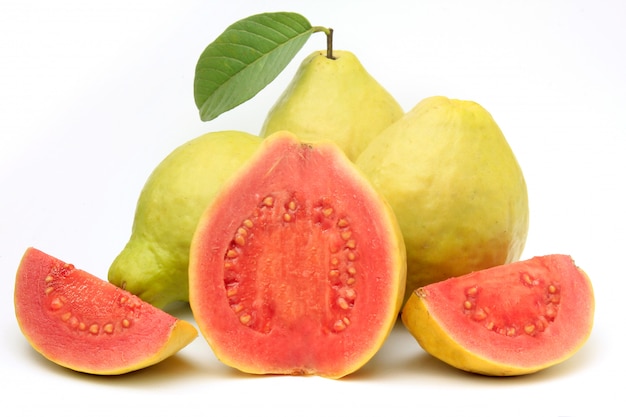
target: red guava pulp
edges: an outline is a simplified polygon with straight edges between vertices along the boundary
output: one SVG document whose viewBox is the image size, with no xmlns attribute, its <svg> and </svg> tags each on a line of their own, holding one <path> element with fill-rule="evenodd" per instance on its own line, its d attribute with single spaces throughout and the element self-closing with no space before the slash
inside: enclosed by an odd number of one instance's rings
<svg viewBox="0 0 626 417">
<path fill-rule="evenodd" d="M 457 368 L 486 375 L 515 375 L 532 373 L 564 361 L 576 353 L 588 339 L 592 329 L 594 312 L 594 297 L 591 282 L 585 273 L 577 267 L 571 257 L 566 255 L 547 255 L 483 270 L 422 287 L 412 293 L 402 312 L 402 321 L 424 349 L 432 355 Z"/>
<path fill-rule="evenodd" d="M 128 292 L 34 248 L 28 248 L 23 256 L 16 275 L 14 298 L 16 317 L 22 332 L 33 348 L 54 363 L 81 372 L 106 375 L 122 374 L 152 365 L 174 354 L 197 337 L 197 331 L 190 323 L 176 318 L 154 307 Z"/>
<path fill-rule="evenodd" d="M 198 325 L 217 357 L 224 363 L 247 373 L 310 375 L 338 378 L 357 370 L 375 354 L 393 327 L 403 298 L 406 273 L 405 250 L 401 234 L 391 209 L 335 144 L 328 143 L 304 144 L 287 132 L 279 132 L 270 136 L 231 182 L 226 185 L 204 214 L 192 240 L 190 256 L 190 304 Z"/>
</svg>

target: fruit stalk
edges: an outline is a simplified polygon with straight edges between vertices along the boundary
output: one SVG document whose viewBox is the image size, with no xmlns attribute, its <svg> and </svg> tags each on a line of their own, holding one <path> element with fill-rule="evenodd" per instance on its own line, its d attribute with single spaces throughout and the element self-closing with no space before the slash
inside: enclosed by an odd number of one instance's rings
<svg viewBox="0 0 626 417">
<path fill-rule="evenodd" d="M 329 59 L 335 59 L 333 55 L 333 32 L 334 32 L 332 28 L 329 28 L 329 30 L 327 34 L 327 53 L 326 57 Z"/>
<path fill-rule="evenodd" d="M 333 56 L 333 34 L 334 30 L 331 28 L 327 28 L 319 26 L 317 26 L 313 28 L 314 33 L 315 32 L 324 32 L 326 35 L 327 39 L 326 58 L 335 60 L 334 59 L 336 58 Z"/>
</svg>

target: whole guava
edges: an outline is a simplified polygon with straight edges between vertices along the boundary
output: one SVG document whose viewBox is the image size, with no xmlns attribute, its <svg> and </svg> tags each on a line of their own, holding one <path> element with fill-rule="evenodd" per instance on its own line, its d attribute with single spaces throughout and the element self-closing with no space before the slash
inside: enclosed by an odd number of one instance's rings
<svg viewBox="0 0 626 417">
<path fill-rule="evenodd" d="M 436 96 L 424 99 L 400 119 L 380 133 L 356 160 L 356 164 L 387 199 L 397 216 L 407 248 L 407 288 L 405 299 L 418 287 L 478 270 L 519 260 L 525 245 L 529 224 L 529 209 L 526 183 L 520 166 L 502 132 L 490 114 L 481 106 L 475 102 Z"/>
<path fill-rule="evenodd" d="M 219 131 L 205 134 L 180 146 L 170 153 L 154 170 L 143 187 L 137 203 L 130 239 L 109 268 L 108 281 L 127 290 L 153 305 L 161 308 L 175 301 L 188 301 L 188 275 L 189 249 L 192 237 L 201 215 L 222 186 L 248 159 L 257 149 L 262 140 L 257 136 L 238 131 Z"/>
<path fill-rule="evenodd" d="M 288 86 L 268 113 L 259 136 L 265 137 L 274 132 L 286 130 L 295 134 L 300 140 L 312 143 L 329 140 L 335 142 L 353 162 L 374 136 L 404 115 L 404 110 L 391 94 L 367 71 L 356 56 L 348 51 L 334 51 L 332 59 L 327 57 L 326 51 L 315 51 L 305 58 Z"/>
</svg>

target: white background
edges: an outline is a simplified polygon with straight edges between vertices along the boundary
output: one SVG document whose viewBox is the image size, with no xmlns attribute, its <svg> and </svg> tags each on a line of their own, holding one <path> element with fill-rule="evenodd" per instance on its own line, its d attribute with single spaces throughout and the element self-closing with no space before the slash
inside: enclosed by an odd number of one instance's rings
<svg viewBox="0 0 626 417">
<path fill-rule="evenodd" d="M 626 133 L 625 3 L 620 1 L 366 1 L 319 0 L 307 2 L 275 1 L 31 1 L 3 0 L 0 6 L 0 295 L 2 408 L 17 416 L 59 412 L 65 415 L 180 415 L 266 414 L 281 415 L 354 415 L 403 412 L 411 415 L 480 416 L 570 416 L 619 415 L 626 410 L 622 382 L 624 372 L 624 235 L 624 140 Z M 511 378 L 488 378 L 460 372 L 426 355 L 400 325 L 379 353 L 360 372 L 337 382 L 316 377 L 257 377 L 244 375 L 219 364 L 201 336 L 172 359 L 145 370 L 120 377 L 96 377 L 72 372 L 48 362 L 32 350 L 17 328 L 12 299 L 15 272 L 25 248 L 34 246 L 103 278 L 109 265 L 129 237 L 136 199 L 149 173 L 175 147 L 207 131 L 235 129 L 257 134 L 268 110 L 292 76 L 299 62 L 313 50 L 325 48 L 325 36 L 315 33 L 289 67 L 268 87 L 252 100 L 209 123 L 200 122 L 191 89 L 196 61 L 205 46 L 234 21 L 255 13 L 282 10 L 300 12 L 315 25 L 334 27 L 336 49 L 350 49 L 407 110 L 429 95 L 441 95 L 477 101 L 490 111 L 507 137 L 525 173 L 529 189 L 531 224 L 524 258 L 551 253 L 568 253 L 590 274 L 596 293 L 596 321 L 590 340 L 571 360 L 534 375 Z M 172 312 L 192 320 L 185 307 Z"/>
</svg>

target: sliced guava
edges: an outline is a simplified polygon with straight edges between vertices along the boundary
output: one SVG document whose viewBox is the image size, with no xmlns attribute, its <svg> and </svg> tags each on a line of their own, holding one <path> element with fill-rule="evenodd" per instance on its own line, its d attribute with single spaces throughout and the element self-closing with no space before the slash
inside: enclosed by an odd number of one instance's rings
<svg viewBox="0 0 626 417">
<path fill-rule="evenodd" d="M 553 254 L 490 268 L 422 287 L 412 293 L 402 311 L 402 321 L 425 351 L 456 368 L 485 375 L 517 375 L 533 373 L 565 361 L 577 352 L 587 340 L 592 330 L 595 303 L 592 285 L 586 273 L 576 265 L 569 255 Z"/>
<path fill-rule="evenodd" d="M 122 374 L 153 365 L 173 355 L 197 337 L 197 330 L 191 323 L 177 318 L 143 301 L 136 296 L 112 284 L 34 248 L 28 248 L 23 256 L 16 275 L 14 298 L 16 318 L 23 334 L 34 349 L 52 362 L 67 368 L 86 373 L 106 375 Z"/>
</svg>

